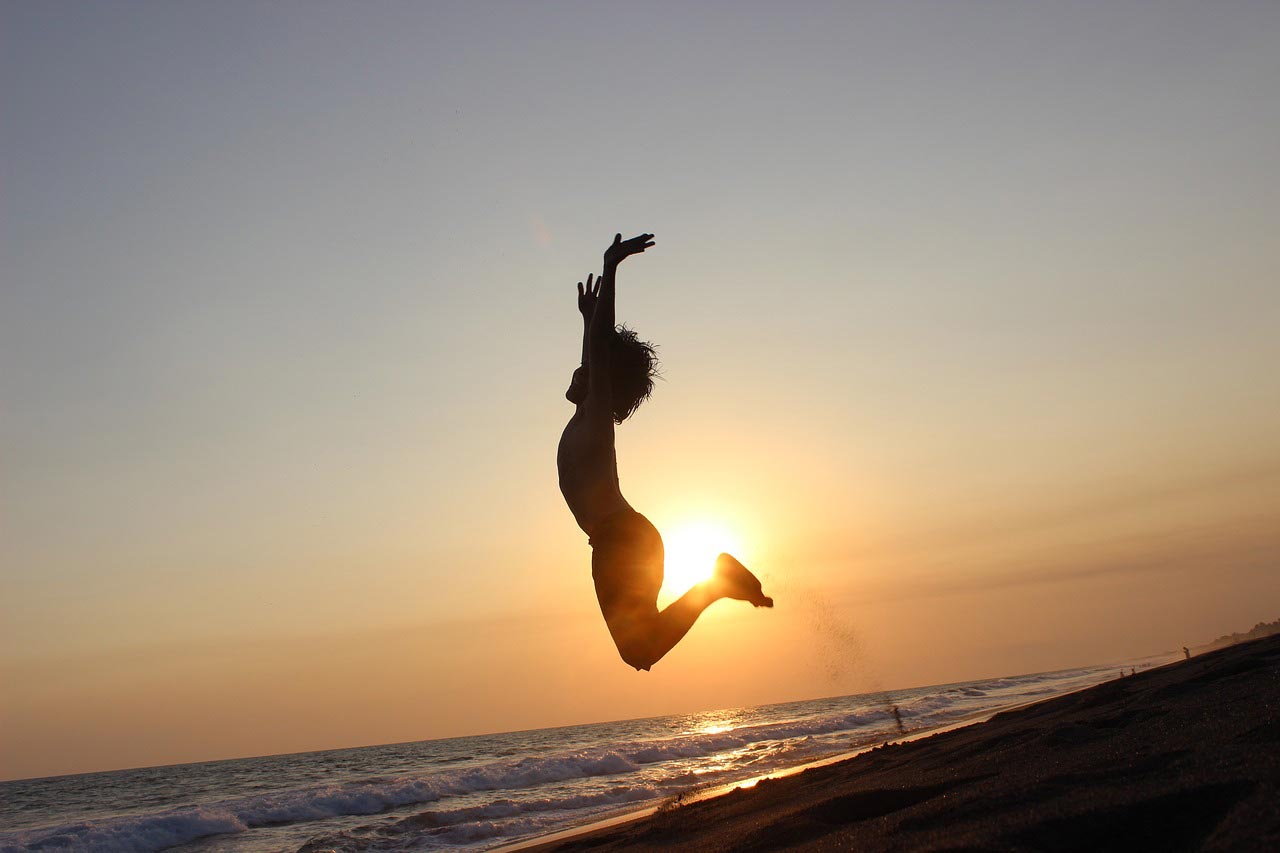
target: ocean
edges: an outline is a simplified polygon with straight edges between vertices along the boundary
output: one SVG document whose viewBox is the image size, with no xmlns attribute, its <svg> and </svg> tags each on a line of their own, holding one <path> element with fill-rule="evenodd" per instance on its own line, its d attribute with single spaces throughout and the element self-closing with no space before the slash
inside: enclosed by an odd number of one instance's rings
<svg viewBox="0 0 1280 853">
<path fill-rule="evenodd" d="M 690 792 L 742 781 L 879 744 L 909 734 L 980 718 L 996 711 L 1119 677 L 1119 664 L 709 712 L 410 743 L 105 772 L 0 783 L 0 850 L 188 851 L 192 853 L 228 853 L 244 851 L 407 851 L 437 849 L 486 849 L 604 819 L 626 811 L 656 806 Z M 1141 668 L 1172 659 L 1163 656 L 1123 664 Z"/>
</svg>

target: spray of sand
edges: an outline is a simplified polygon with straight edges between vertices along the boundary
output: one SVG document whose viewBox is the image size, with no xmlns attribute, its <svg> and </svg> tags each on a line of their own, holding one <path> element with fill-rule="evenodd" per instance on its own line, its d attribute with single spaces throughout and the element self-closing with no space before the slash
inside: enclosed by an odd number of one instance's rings
<svg viewBox="0 0 1280 853">
<path fill-rule="evenodd" d="M 869 654 L 861 632 L 850 617 L 836 608 L 828 595 L 811 587 L 783 578 L 770 579 L 769 587 L 777 589 L 778 600 L 795 609 L 802 615 L 804 624 L 810 635 L 806 644 L 809 665 L 835 693 L 842 690 L 874 693 L 883 691 L 883 681 Z M 882 702 L 886 715 L 892 718 L 899 734 L 906 731 L 900 712 L 890 695 L 886 694 Z"/>
</svg>

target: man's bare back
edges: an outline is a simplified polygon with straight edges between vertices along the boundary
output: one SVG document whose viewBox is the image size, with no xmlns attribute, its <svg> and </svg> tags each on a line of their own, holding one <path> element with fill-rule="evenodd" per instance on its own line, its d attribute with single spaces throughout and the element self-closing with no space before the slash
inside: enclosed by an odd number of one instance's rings
<svg viewBox="0 0 1280 853">
<path fill-rule="evenodd" d="M 577 408 L 562 434 L 557 455 L 560 489 L 579 526 L 588 534 L 593 551 L 592 573 L 602 614 L 623 660 L 637 669 L 647 670 L 679 641 L 706 607 L 723 597 L 749 601 L 756 606 L 772 607 L 773 600 L 763 595 L 759 581 L 733 557 L 721 553 L 710 579 L 696 585 L 661 612 L 655 605 L 662 580 L 663 548 L 660 535 L 650 522 L 631 507 L 620 492 L 613 430 L 647 397 L 652 386 L 653 350 L 628 331 L 615 325 L 615 274 L 621 261 L 654 245 L 650 233 L 623 242 L 619 233 L 605 253 L 603 273 L 578 284 L 578 304 L 584 320 L 582 364 L 575 372 L 566 396 Z"/>
</svg>

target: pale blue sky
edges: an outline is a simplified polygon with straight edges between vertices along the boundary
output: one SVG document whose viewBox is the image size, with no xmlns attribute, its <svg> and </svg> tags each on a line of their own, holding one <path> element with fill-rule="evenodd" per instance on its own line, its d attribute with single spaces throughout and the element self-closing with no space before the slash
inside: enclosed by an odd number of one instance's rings
<svg viewBox="0 0 1280 853">
<path fill-rule="evenodd" d="M 1280 303 L 1274 235 L 1280 227 L 1280 7 L 1273 3 L 465 4 L 457 3 L 4 3 L 0 25 L 0 493 L 6 654 L 75 692 L 74 670 L 93 655 L 264 637 L 325 635 L 550 609 L 593 618 L 585 548 L 556 490 L 551 454 L 568 409 L 560 396 L 579 355 L 573 284 L 593 268 L 613 231 L 657 233 L 657 249 L 623 271 L 619 315 L 660 344 L 668 379 L 619 437 L 622 484 L 634 503 L 660 520 L 720 505 L 757 533 L 756 549 L 824 590 L 912 578 L 914 592 L 988 583 L 1002 558 L 904 546 L 970 529 L 1026 531 L 1029 518 L 1086 518 L 1084 538 L 1170 537 L 1188 517 L 1253 528 L 1248 560 L 1207 547 L 1185 585 L 1187 610 L 1085 643 L 1069 626 L 1044 629 L 1041 657 L 997 653 L 1032 641 L 991 619 L 990 670 L 1150 651 L 1277 616 L 1263 565 L 1280 551 L 1268 528 L 1280 482 Z M 759 701 L 866 687 L 798 681 L 767 694 L 707 692 L 697 702 Z M 414 732 L 370 725 L 367 742 L 458 732 L 474 707 L 462 692 L 456 717 Z M 493 719 L 491 728 L 576 721 L 572 707 L 529 702 L 541 715 Z M 971 677 L 901 654 L 892 681 Z M 1043 543 L 1009 570 L 1052 577 L 1061 554 Z M 1211 564 L 1235 578 L 1227 598 L 1196 611 Z M 35 720 L 51 695 L 31 688 L 11 717 Z M 134 759 L 103 753 L 98 766 L 196 754 L 161 746 Z M 874 552 L 888 561 L 866 576 L 850 556 Z M 1115 531 L 1118 506 L 1152 515 Z M 622 699 L 579 714 L 630 716 Z M 318 724 L 304 745 L 343 745 Z M 228 738 L 223 751 L 269 749 Z M 85 701 L 115 702 L 109 683 Z M 1151 495 L 1179 503 L 1162 516 Z M 962 620 L 938 631 L 971 636 Z"/>
</svg>

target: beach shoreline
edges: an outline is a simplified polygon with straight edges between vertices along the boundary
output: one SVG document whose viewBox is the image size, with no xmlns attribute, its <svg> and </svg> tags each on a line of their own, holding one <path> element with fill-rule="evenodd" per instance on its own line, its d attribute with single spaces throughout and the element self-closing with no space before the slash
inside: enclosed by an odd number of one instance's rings
<svg viewBox="0 0 1280 853">
<path fill-rule="evenodd" d="M 505 850 L 658 849 L 685 846 L 701 849 L 969 847 L 1053 849 L 1160 846 L 1166 849 L 1276 849 L 1280 837 L 1280 637 L 1271 637 L 1211 652 L 1076 691 L 989 712 L 977 720 L 965 721 L 700 793 L 678 806 L 652 807 L 499 848 Z"/>
<path fill-rule="evenodd" d="M 690 789 L 679 796 L 679 800 L 673 803 L 669 797 L 658 804 L 625 809 L 607 816 L 565 828 L 512 842 L 492 849 L 493 853 L 516 853 L 520 851 L 554 849 L 555 844 L 644 819 L 673 806 L 682 807 L 723 796 L 739 789 L 749 789 L 764 781 L 789 777 L 806 771 L 844 762 L 891 743 L 904 743 L 934 736 L 941 733 L 982 723 L 999 714 L 1079 691 L 1070 690 L 1042 699 L 1015 702 L 974 713 L 962 719 L 939 725 L 912 730 L 900 736 L 872 742 L 835 754 L 739 780 Z"/>
<path fill-rule="evenodd" d="M 541 843 L 635 818 L 671 804 L 685 805 L 749 783 L 843 760 L 876 745 L 962 725 L 1005 709 L 1115 677 L 1114 665 L 1014 675 L 882 692 L 521 732 L 213 762 L 4 783 L 0 806 L 0 849 L 25 849 L 57 839 L 67 847 L 137 849 L 359 849 L 413 838 L 462 849 L 493 849 L 497 845 Z M 152 808 L 139 812 L 134 805 L 138 798 L 150 798 Z M 1144 669 L 1155 658 L 1130 662 Z"/>
</svg>

